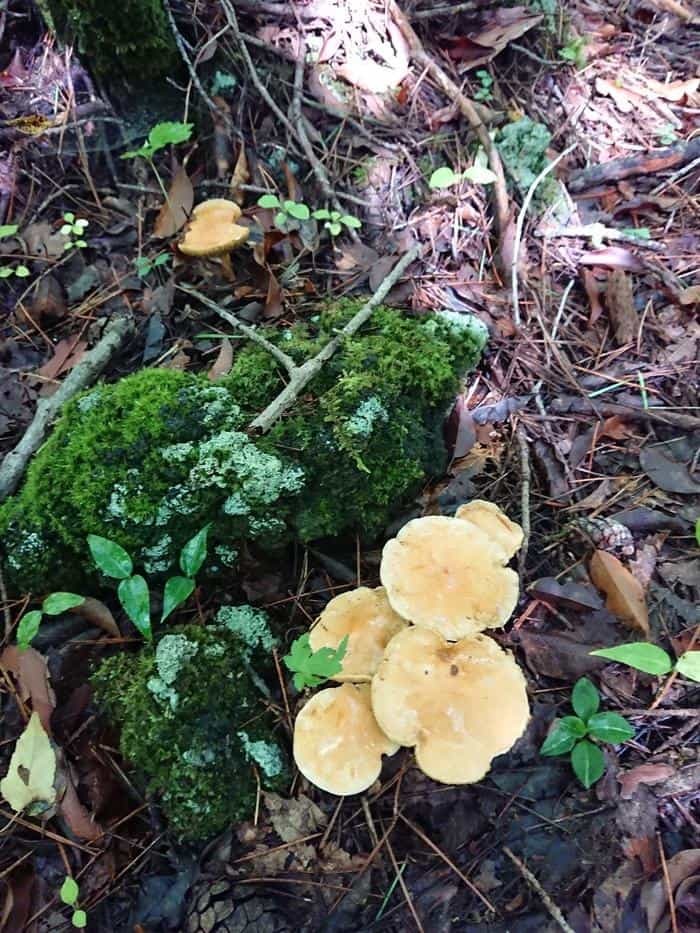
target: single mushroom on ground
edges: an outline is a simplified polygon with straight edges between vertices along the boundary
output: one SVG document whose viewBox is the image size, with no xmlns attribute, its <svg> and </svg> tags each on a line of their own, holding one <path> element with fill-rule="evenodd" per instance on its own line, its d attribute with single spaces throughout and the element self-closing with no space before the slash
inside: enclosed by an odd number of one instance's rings
<svg viewBox="0 0 700 933">
<path fill-rule="evenodd" d="M 521 526 L 512 520 L 494 503 L 484 500 L 476 499 L 459 507 L 455 514 L 456 518 L 469 521 L 488 534 L 494 545 L 501 548 L 504 562 L 510 560 L 523 543 L 524 535 Z"/>
<path fill-rule="evenodd" d="M 429 516 L 409 521 L 384 547 L 380 569 L 380 577 L 392 607 L 402 616 L 416 625 L 438 631 L 445 639 L 456 640 L 489 628 L 501 626 L 508 620 L 517 603 L 519 588 L 518 575 L 504 565 L 507 560 L 502 543 L 471 521 L 440 516 Z"/>
<path fill-rule="evenodd" d="M 360 587 L 355 590 L 338 595 L 329 602 L 310 631 L 309 644 L 313 652 L 325 647 L 337 648 L 344 637 L 348 636 L 347 650 L 342 661 L 342 671 L 331 678 L 340 682 L 369 682 L 381 661 L 385 647 L 392 637 L 407 626 L 407 622 L 391 608 L 384 587 L 371 588 Z"/>
<path fill-rule="evenodd" d="M 178 244 L 179 251 L 185 255 L 195 257 L 220 257 L 223 270 L 229 278 L 233 278 L 230 256 L 231 251 L 245 242 L 249 234 L 249 229 L 236 223 L 242 214 L 238 203 L 225 199 L 217 198 L 205 201 L 197 205 L 193 210 L 183 237 Z"/>
<path fill-rule="evenodd" d="M 487 773 L 493 758 L 509 750 L 525 730 L 530 715 L 524 675 L 513 658 L 488 637 L 478 634 L 454 643 L 447 642 L 437 633 L 423 628 L 411 627 L 396 635 L 389 644 L 372 684 L 372 707 L 379 726 L 393 741 L 406 746 L 415 746 L 416 763 L 430 778 L 445 783 L 463 784 L 478 781 Z"/>
<path fill-rule="evenodd" d="M 382 733 L 371 710 L 370 684 L 346 684 L 339 687 L 324 689 L 312 696 L 297 716 L 294 729 L 293 750 L 294 759 L 301 773 L 312 783 L 323 790 L 336 795 L 347 795 L 360 793 L 370 787 L 379 776 L 382 765 L 382 754 L 393 755 L 400 747 Z"/>
</svg>

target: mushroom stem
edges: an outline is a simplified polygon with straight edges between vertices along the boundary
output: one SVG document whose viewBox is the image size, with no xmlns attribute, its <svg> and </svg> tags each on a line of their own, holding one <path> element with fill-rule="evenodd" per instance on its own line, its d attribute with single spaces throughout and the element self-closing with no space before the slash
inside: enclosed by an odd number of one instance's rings
<svg viewBox="0 0 700 933">
<path fill-rule="evenodd" d="M 223 253 L 220 258 L 222 270 L 225 278 L 231 282 L 235 281 L 235 276 L 232 265 L 230 253 Z"/>
</svg>

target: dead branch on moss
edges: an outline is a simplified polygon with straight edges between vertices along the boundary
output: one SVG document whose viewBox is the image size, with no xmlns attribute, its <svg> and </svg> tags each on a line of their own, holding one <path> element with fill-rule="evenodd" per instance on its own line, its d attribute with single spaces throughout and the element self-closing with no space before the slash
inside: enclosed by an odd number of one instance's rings
<svg viewBox="0 0 700 933">
<path fill-rule="evenodd" d="M 17 489 L 29 461 L 44 441 L 50 427 L 66 402 L 94 382 L 120 348 L 133 329 L 133 321 L 126 316 L 110 319 L 100 340 L 73 369 L 53 395 L 39 401 L 34 417 L 18 445 L 6 455 L 0 466 L 0 503 Z"/>
<path fill-rule="evenodd" d="M 287 411 L 309 383 L 321 370 L 324 365 L 335 353 L 344 341 L 354 335 L 370 318 L 376 307 L 380 304 L 408 267 L 419 256 L 419 247 L 415 244 L 396 264 L 370 298 L 350 320 L 315 356 L 298 365 L 254 329 L 242 324 L 235 317 L 195 290 L 180 285 L 179 288 L 209 307 L 252 340 L 265 348 L 273 357 L 279 361 L 289 376 L 289 382 L 270 404 L 249 424 L 249 429 L 257 433 L 266 433 L 279 418 Z"/>
</svg>

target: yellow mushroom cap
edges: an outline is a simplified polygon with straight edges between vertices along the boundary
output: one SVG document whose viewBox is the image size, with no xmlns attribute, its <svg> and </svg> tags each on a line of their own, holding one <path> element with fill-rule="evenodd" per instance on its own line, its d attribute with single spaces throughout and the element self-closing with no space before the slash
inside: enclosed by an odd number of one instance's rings
<svg viewBox="0 0 700 933">
<path fill-rule="evenodd" d="M 468 521 L 440 516 L 430 516 L 409 521 L 384 547 L 380 568 L 380 577 L 392 607 L 402 616 L 417 625 L 435 630 L 448 640 L 456 640 L 489 628 L 501 626 L 508 620 L 517 603 L 519 588 L 517 573 L 504 566 L 503 547 L 494 543 L 485 531 Z"/>
<path fill-rule="evenodd" d="M 235 202 L 225 199 L 210 199 L 199 204 L 193 210 L 184 236 L 177 246 L 184 255 L 203 257 L 220 255 L 228 252 L 247 240 L 249 233 L 248 228 L 235 224 L 241 214 L 241 209 Z"/>
<path fill-rule="evenodd" d="M 342 672 L 331 678 L 339 682 L 369 682 L 377 669 L 387 643 L 399 631 L 409 624 L 391 608 L 384 587 L 374 588 L 360 587 L 355 590 L 338 595 L 329 602 L 310 632 L 309 643 L 313 652 L 323 647 L 337 648 L 344 637 L 348 636 L 347 650 L 342 662 Z"/>
<path fill-rule="evenodd" d="M 447 642 L 437 632 L 411 627 L 396 635 L 389 644 L 372 684 L 372 707 L 380 728 L 397 743 L 415 747 L 417 765 L 432 779 L 445 783 L 463 784 L 480 780 L 488 771 L 493 758 L 509 750 L 525 730 L 529 717 L 525 678 L 514 659 L 490 638 L 478 634 L 454 643 Z"/>
<path fill-rule="evenodd" d="M 494 503 L 484 500 L 476 499 L 458 508 L 455 514 L 456 518 L 470 521 L 486 533 L 494 544 L 499 546 L 502 550 L 504 562 L 510 560 L 523 543 L 524 535 L 521 526 L 513 521 Z"/>
<path fill-rule="evenodd" d="M 398 750 L 398 745 L 393 742 L 380 730 L 371 709 L 370 684 L 345 684 L 341 686 L 325 689 L 313 695 L 297 716 L 294 729 L 293 752 L 297 767 L 309 781 L 324 791 L 339 795 L 348 795 L 362 792 L 371 786 L 380 774 L 383 754 L 392 755 Z"/>
</svg>

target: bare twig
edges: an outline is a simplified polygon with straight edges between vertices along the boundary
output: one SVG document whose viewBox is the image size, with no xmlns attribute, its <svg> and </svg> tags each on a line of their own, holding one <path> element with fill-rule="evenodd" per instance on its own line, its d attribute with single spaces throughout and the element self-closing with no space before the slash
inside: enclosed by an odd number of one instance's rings
<svg viewBox="0 0 700 933">
<path fill-rule="evenodd" d="M 656 833 L 658 847 L 662 868 L 664 883 L 667 897 L 672 933 L 679 933 L 679 929 L 676 914 L 674 895 L 662 841 L 660 833 Z"/>
<path fill-rule="evenodd" d="M 566 921 L 561 911 L 541 885 L 538 880 L 523 863 L 508 847 L 504 846 L 503 850 L 506 854 L 516 866 L 526 881 L 539 896 L 550 915 L 553 919 L 565 933 L 576 933 L 573 929 Z"/>
<path fill-rule="evenodd" d="M 297 367 L 293 359 L 268 340 L 256 329 L 245 324 L 225 309 L 197 290 L 185 285 L 179 284 L 175 287 L 180 291 L 187 294 L 215 312 L 249 339 L 262 347 L 281 364 L 287 373 L 291 376 Z"/>
<path fill-rule="evenodd" d="M 517 218 L 512 252 L 511 269 L 511 281 L 513 312 L 513 320 L 516 327 L 520 327 L 521 319 L 519 305 L 519 285 L 518 266 L 520 247 L 526 215 L 535 193 L 537 189 L 547 175 L 551 173 L 559 162 L 574 149 L 577 144 L 574 144 L 562 152 L 539 173 L 533 181 L 528 190 Z"/>
<path fill-rule="evenodd" d="M 118 317 L 109 321 L 100 340 L 81 360 L 51 397 L 39 401 L 34 417 L 18 445 L 8 453 L 0 465 L 0 502 L 13 493 L 19 484 L 29 460 L 42 444 L 51 425 L 65 403 L 97 378 L 134 328 L 130 317 Z"/>
<path fill-rule="evenodd" d="M 321 370 L 324 365 L 335 353 L 343 341 L 354 335 L 371 316 L 373 312 L 400 278 L 405 270 L 419 255 L 419 247 L 415 244 L 395 265 L 372 296 L 339 332 L 313 357 L 298 366 L 256 331 L 243 325 L 213 302 L 191 289 L 181 286 L 181 290 L 187 292 L 223 317 L 256 342 L 266 348 L 285 368 L 289 376 L 289 382 L 270 404 L 249 424 L 249 429 L 261 433 L 266 433 L 279 418 L 294 402 L 308 384 Z"/>
<path fill-rule="evenodd" d="M 530 512 L 530 500 L 531 470 L 527 437 L 522 426 L 518 425 L 515 432 L 520 452 L 521 494 L 521 524 L 523 532 L 523 542 L 519 553 L 518 566 L 521 584 L 524 580 L 531 531 Z"/>
</svg>

